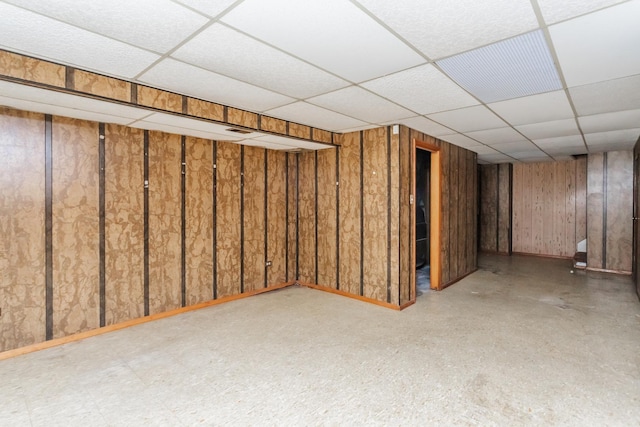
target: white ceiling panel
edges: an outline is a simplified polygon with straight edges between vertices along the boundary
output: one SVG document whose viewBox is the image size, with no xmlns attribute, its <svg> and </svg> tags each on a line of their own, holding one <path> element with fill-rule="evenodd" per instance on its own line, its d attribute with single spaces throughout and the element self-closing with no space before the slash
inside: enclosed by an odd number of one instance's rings
<svg viewBox="0 0 640 427">
<path fill-rule="evenodd" d="M 470 95 L 431 64 L 427 64 L 367 82 L 363 83 L 362 86 L 419 114 L 427 114 L 480 104 L 477 100 Z"/>
<path fill-rule="evenodd" d="M 580 132 L 577 126 L 575 119 L 564 119 L 561 120 L 516 126 L 517 130 L 530 139 L 537 139 L 548 138 L 556 136 L 561 137 L 561 136 L 578 135 Z"/>
<path fill-rule="evenodd" d="M 507 124 L 490 110 L 483 106 L 474 106 L 465 108 L 449 111 L 428 115 L 428 118 L 453 129 L 459 132 L 465 132 L 473 131 L 496 128 L 507 126 Z"/>
<path fill-rule="evenodd" d="M 514 98 L 561 89 L 562 84 L 556 70 L 554 62 L 548 49 L 542 31 L 538 30 L 438 61 L 437 63 L 446 74 L 468 91 L 485 103 Z"/>
<path fill-rule="evenodd" d="M 165 59 L 141 76 L 139 81 L 158 87 L 227 105 L 253 111 L 262 111 L 290 103 L 293 99 L 283 95 L 279 94 L 193 66 L 170 59 Z"/>
<path fill-rule="evenodd" d="M 600 114 L 581 117 L 578 119 L 584 133 L 595 133 L 636 128 L 640 125 L 640 109 L 636 110 L 631 110 Z"/>
<path fill-rule="evenodd" d="M 561 1 L 555 0 L 537 0 L 546 24 L 551 24 L 597 10 L 609 6 L 619 3 L 625 0 L 565 0 Z"/>
<path fill-rule="evenodd" d="M 501 128 L 484 130 L 466 133 L 466 135 L 483 143 L 490 145 L 514 142 L 521 141 L 525 141 L 526 139 L 516 131 L 509 127 L 505 127 Z"/>
<path fill-rule="evenodd" d="M 327 130 L 335 131 L 369 125 L 365 122 L 302 101 L 294 103 L 266 111 L 265 114 L 276 117 L 283 118 L 287 120 Z"/>
<path fill-rule="evenodd" d="M 252 139 L 258 141 L 262 141 L 277 144 L 284 145 L 296 148 L 301 148 L 314 150 L 323 149 L 333 148 L 334 146 L 326 144 L 315 143 L 308 141 L 300 140 L 274 135 L 265 135 Z"/>
<path fill-rule="evenodd" d="M 219 139 L 223 137 L 229 140 L 233 140 L 256 137 L 262 135 L 260 132 L 251 132 L 247 134 L 238 134 L 237 132 L 233 132 L 226 130 L 233 127 L 232 125 L 224 125 L 182 116 L 156 112 L 143 119 L 146 122 L 150 122 L 160 124 L 165 124 L 170 126 L 186 128 L 219 135 Z"/>
<path fill-rule="evenodd" d="M 581 116 L 617 111 L 639 109 L 640 105 L 640 74 L 638 75 L 598 83 L 570 88 L 569 92 L 577 112 Z"/>
<path fill-rule="evenodd" d="M 217 0 L 213 1 L 209 0 L 174 0 L 192 8 L 208 16 L 213 18 L 218 16 L 233 4 L 238 2 L 238 0 Z"/>
<path fill-rule="evenodd" d="M 438 137 L 444 135 L 448 135 L 452 134 L 453 130 L 444 126 L 434 122 L 425 117 L 421 116 L 418 116 L 391 122 L 385 123 L 385 125 L 392 124 L 402 124 L 411 128 L 419 131 L 431 136 Z"/>
<path fill-rule="evenodd" d="M 496 154 L 500 154 L 494 148 L 486 146 L 487 145 L 477 145 L 467 148 L 471 151 L 473 151 L 480 155 Z"/>
<path fill-rule="evenodd" d="M 274 150 L 291 150 L 292 148 L 291 146 L 287 145 L 278 144 L 265 141 L 256 140 L 252 139 L 246 139 L 239 142 L 243 145 L 252 146 L 269 149 Z"/>
<path fill-rule="evenodd" d="M 120 77 L 129 78 L 133 77 L 157 60 L 159 56 L 144 50 L 105 37 L 5 3 L 0 3 L 0 17 L 5 24 L 0 25 L 0 47 L 34 56 L 68 64 L 82 68 Z"/>
<path fill-rule="evenodd" d="M 496 154 L 490 153 L 488 154 L 478 154 L 478 159 L 489 163 L 493 163 L 497 164 L 502 163 L 514 163 L 515 159 L 509 156 L 502 154 L 498 153 Z"/>
<path fill-rule="evenodd" d="M 586 148 L 583 139 L 581 135 L 572 135 L 568 136 L 538 139 L 534 140 L 534 143 L 546 151 L 551 150 L 562 148 L 568 152 L 572 150 L 584 151 Z"/>
<path fill-rule="evenodd" d="M 147 110 L 114 103 L 48 90 L 4 81 L 0 81 L 0 92 L 4 97 L 33 102 L 58 107 L 62 107 L 75 110 L 102 114 L 110 116 L 121 117 L 131 121 L 143 118 L 152 113 Z"/>
<path fill-rule="evenodd" d="M 425 62 L 423 58 L 348 0 L 274 0 L 267 2 L 260 0 L 246 0 L 221 19 L 230 25 L 269 43 L 353 82 L 360 82 L 401 70 Z"/>
<path fill-rule="evenodd" d="M 640 128 L 634 128 L 636 129 L 631 129 L 585 134 L 585 139 L 590 150 L 594 148 L 610 146 L 612 150 L 617 149 L 631 149 L 637 141 L 640 136 Z M 624 148 L 618 148 L 620 147 L 626 147 Z"/>
<path fill-rule="evenodd" d="M 218 73 L 225 75 L 277 92 L 297 98 L 305 98 L 348 86 L 348 82 L 319 69 L 230 28 L 218 24 L 210 27 L 185 44 L 171 56 Z M 202 55 L 206 51 L 208 55 Z M 284 74 L 287 78 L 283 79 Z"/>
<path fill-rule="evenodd" d="M 491 145 L 493 149 L 506 153 L 531 152 L 529 151 L 537 152 L 539 151 L 534 144 L 529 141 L 517 141 L 513 142 L 500 143 Z"/>
<path fill-rule="evenodd" d="M 368 124 L 370 125 L 366 125 L 350 128 L 340 129 L 336 132 L 343 133 L 347 133 L 351 132 L 360 131 L 377 128 L 381 126 L 377 124 Z"/>
<path fill-rule="evenodd" d="M 352 86 L 347 88 L 338 90 L 333 92 L 308 99 L 308 102 L 370 123 L 380 123 L 415 116 L 414 113 L 393 103 L 356 86 Z"/>
<path fill-rule="evenodd" d="M 173 134 L 191 136 L 199 138 L 223 141 L 238 141 L 242 139 L 237 137 L 232 138 L 225 135 L 194 129 L 190 127 L 186 128 L 184 127 L 174 126 L 167 124 L 151 122 L 142 120 L 131 123 L 129 126 L 142 129 L 160 131 Z"/>
<path fill-rule="evenodd" d="M 519 160 L 530 160 L 535 159 L 535 161 L 544 159 L 549 160 L 549 156 L 540 150 L 536 148 L 530 149 L 514 152 L 510 152 L 509 155 Z"/>
<path fill-rule="evenodd" d="M 92 121 L 127 125 L 135 121 L 130 118 L 116 116 L 82 110 L 54 105 L 41 103 L 19 99 L 11 98 L 0 95 L 0 106 L 9 107 L 22 110 L 40 113 Z"/>
<path fill-rule="evenodd" d="M 575 117 L 564 91 L 555 91 L 551 92 L 488 104 L 488 106 L 505 120 L 513 125 L 520 125 L 560 120 Z"/>
<path fill-rule="evenodd" d="M 402 2 L 403 7 L 398 7 L 398 3 L 386 0 L 358 0 L 362 5 L 375 14 L 400 35 L 432 59 L 436 59 L 491 43 L 495 41 L 529 31 L 537 27 L 536 17 L 529 0 L 513 0 L 509 1 L 497 0 L 432 0 L 427 3 L 420 0 L 406 0 Z"/>
<path fill-rule="evenodd" d="M 208 19 L 201 15 L 168 0 L 94 0 L 82 2 L 81 7 L 77 0 L 58 0 L 52 1 L 30 0 L 5 0 L 8 2 L 111 38 L 140 47 L 163 53 L 175 47 L 185 38 L 207 23 Z"/>
<path fill-rule="evenodd" d="M 464 148 L 468 148 L 483 145 L 479 142 L 467 136 L 460 134 L 452 134 L 450 135 L 441 136 L 440 139 L 451 143 Z"/>
<path fill-rule="evenodd" d="M 593 83 L 640 73 L 640 57 L 637 53 L 640 45 L 640 26 L 637 21 L 640 14 L 640 1 L 631 1 L 552 26 L 549 29 L 564 77 L 569 87 Z"/>
</svg>

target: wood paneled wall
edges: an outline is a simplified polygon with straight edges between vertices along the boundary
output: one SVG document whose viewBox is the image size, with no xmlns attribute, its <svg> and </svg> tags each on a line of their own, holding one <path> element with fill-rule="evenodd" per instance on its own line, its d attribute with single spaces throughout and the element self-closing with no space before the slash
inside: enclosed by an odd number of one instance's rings
<svg viewBox="0 0 640 427">
<path fill-rule="evenodd" d="M 588 160 L 587 213 L 588 231 L 587 268 L 629 273 L 632 269 L 633 203 L 633 151 L 617 151 L 613 152 L 590 154 Z"/>
<path fill-rule="evenodd" d="M 441 223 L 440 227 L 441 237 L 440 247 L 441 269 L 441 286 L 445 287 L 477 269 L 477 242 L 478 184 L 477 157 L 475 153 L 404 126 L 400 126 L 400 145 L 411 147 L 413 139 L 425 142 L 440 148 L 441 174 Z M 413 166 L 410 160 L 401 159 L 402 181 L 411 181 L 410 176 Z M 402 225 L 414 227 L 414 219 L 407 220 L 407 215 L 415 215 L 415 209 L 401 209 Z M 401 247 L 411 246 L 414 242 L 404 242 Z M 400 236 L 403 240 L 409 232 L 400 232 Z M 403 157 L 411 153 L 411 149 L 401 153 Z M 400 205 L 409 206 L 406 201 Z M 400 252 L 403 259 L 405 250 Z M 401 198 L 407 197 L 401 192 Z M 401 182 L 401 188 L 405 189 Z M 410 298 L 414 297 L 411 293 Z"/>
<path fill-rule="evenodd" d="M 586 158 L 582 157 L 576 160 L 559 162 L 516 164 L 513 168 L 513 252 L 562 257 L 573 257 L 577 249 L 577 243 L 586 238 Z"/>
<path fill-rule="evenodd" d="M 483 251 L 507 254 L 511 254 L 512 206 L 511 194 L 512 176 L 513 169 L 511 164 L 501 164 L 497 165 L 479 165 L 479 226 L 478 230 L 479 250 Z"/>
<path fill-rule="evenodd" d="M 188 137 L 0 108 L 0 230 L 3 236 L 0 246 L 0 352 L 188 305 L 275 285 L 294 279 L 290 270 L 295 259 L 295 211 L 286 208 L 296 193 L 291 177 L 296 171 L 289 154 Z"/>
</svg>

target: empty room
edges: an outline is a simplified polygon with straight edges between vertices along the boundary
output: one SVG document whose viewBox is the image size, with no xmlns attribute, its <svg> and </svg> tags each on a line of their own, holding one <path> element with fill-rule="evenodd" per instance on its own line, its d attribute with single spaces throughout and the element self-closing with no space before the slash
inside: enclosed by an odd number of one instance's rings
<svg viewBox="0 0 640 427">
<path fill-rule="evenodd" d="M 0 0 L 0 425 L 636 425 L 640 423 L 640 28 L 640 0 L 438 0 L 434 1 L 326 0 L 95 0 Z"/>
</svg>

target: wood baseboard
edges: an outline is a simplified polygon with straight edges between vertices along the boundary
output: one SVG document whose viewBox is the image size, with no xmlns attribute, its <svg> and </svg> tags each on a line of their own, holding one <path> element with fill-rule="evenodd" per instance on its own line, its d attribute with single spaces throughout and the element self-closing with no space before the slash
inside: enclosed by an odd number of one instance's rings
<svg viewBox="0 0 640 427">
<path fill-rule="evenodd" d="M 169 317 L 184 313 L 233 301 L 249 297 L 255 295 L 281 289 L 294 285 L 296 282 L 287 282 L 261 289 L 250 291 L 240 294 L 207 301 L 190 306 L 184 307 L 131 320 L 59 338 L 5 351 L 0 353 L 0 360 L 3 360 L 30 353 L 50 348 L 96 336 L 152 321 Z"/>
<path fill-rule="evenodd" d="M 456 283 L 470 275 L 474 273 L 479 269 L 476 267 L 471 271 L 445 284 L 439 289 L 438 288 L 439 291 L 443 290 L 448 287 Z"/>
<path fill-rule="evenodd" d="M 380 306 L 396 310 L 402 310 L 404 306 L 400 306 L 393 304 L 389 303 L 380 301 L 370 298 L 349 293 L 339 290 L 325 286 L 301 282 L 298 282 L 299 285 L 313 289 L 320 290 L 326 292 L 331 293 L 350 298 Z M 415 301 L 415 300 L 407 304 L 406 306 L 412 305 Z"/>
<path fill-rule="evenodd" d="M 587 271 L 600 272 L 604 273 L 622 275 L 631 276 L 633 272 L 629 271 L 614 270 L 598 268 L 590 267 L 587 266 L 586 269 Z"/>
</svg>

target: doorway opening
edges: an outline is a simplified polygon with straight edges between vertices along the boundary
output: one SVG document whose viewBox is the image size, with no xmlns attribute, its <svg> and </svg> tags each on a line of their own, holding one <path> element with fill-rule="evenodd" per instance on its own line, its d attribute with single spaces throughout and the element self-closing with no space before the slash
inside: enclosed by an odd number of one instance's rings
<svg viewBox="0 0 640 427">
<path fill-rule="evenodd" d="M 414 140 L 413 152 L 414 156 L 413 192 L 414 196 L 413 201 L 414 206 L 411 213 L 414 226 L 412 230 L 414 246 L 413 258 L 415 295 L 419 296 L 433 289 L 437 290 L 441 289 L 440 258 L 440 200 L 441 196 L 440 183 L 440 150 L 438 146 L 421 141 Z"/>
</svg>

